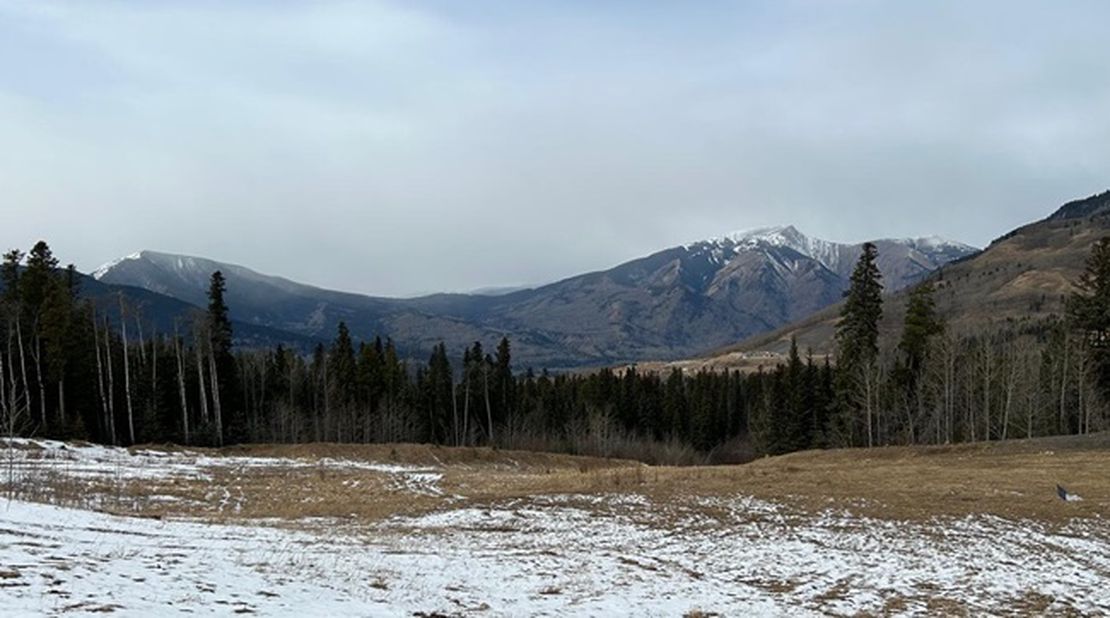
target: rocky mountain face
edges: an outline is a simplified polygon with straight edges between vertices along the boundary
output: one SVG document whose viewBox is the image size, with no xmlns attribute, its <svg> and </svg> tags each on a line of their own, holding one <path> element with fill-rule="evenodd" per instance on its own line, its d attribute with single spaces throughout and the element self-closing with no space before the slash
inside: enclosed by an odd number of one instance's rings
<svg viewBox="0 0 1110 618">
<path fill-rule="evenodd" d="M 93 274 L 99 282 L 134 286 L 204 307 L 209 274 L 220 269 L 228 281 L 227 297 L 233 320 L 326 341 L 332 337 L 339 321 L 345 321 L 355 337 L 367 339 L 377 335 L 392 337 L 402 351 L 421 359 L 440 339 L 456 350 L 478 339 L 490 343 L 504 335 L 511 337 L 519 365 L 557 368 L 687 356 L 771 330 L 836 303 L 840 299 L 862 245 L 847 245 L 809 238 L 791 226 L 746 232 L 676 247 L 602 271 L 582 275 L 544 286 L 495 296 L 443 294 L 411 299 L 380 298 L 321 289 L 208 259 L 144 251 L 103 266 Z M 887 289 L 899 289 L 920 280 L 941 265 L 976 252 L 972 247 L 935 238 L 876 241 Z"/>
<path fill-rule="evenodd" d="M 949 330 L 958 335 L 987 332 L 995 328 L 1033 324 L 1063 313 L 1065 297 L 1072 291 L 1094 243 L 1110 234 L 1110 195 L 1109 191 L 1063 205 L 1044 219 L 1018 228 L 1000 237 L 982 252 L 948 264 L 932 275 L 936 288 L 937 309 L 947 320 Z M 800 347 L 822 354 L 833 351 L 835 327 L 839 317 L 839 306 L 833 306 L 772 332 L 717 350 L 710 357 L 725 359 L 765 353 L 782 354 L 788 350 L 792 339 L 796 339 Z M 900 332 L 906 301 L 906 294 L 894 294 L 885 299 L 882 329 L 887 340 L 894 340 Z"/>
</svg>

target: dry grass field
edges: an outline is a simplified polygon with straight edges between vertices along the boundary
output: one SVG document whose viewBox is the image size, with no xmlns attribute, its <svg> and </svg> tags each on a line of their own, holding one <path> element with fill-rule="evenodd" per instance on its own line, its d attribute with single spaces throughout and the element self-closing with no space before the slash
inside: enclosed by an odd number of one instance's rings
<svg viewBox="0 0 1110 618">
<path fill-rule="evenodd" d="M 656 501 L 741 494 L 785 504 L 809 513 L 835 508 L 870 517 L 918 521 L 940 516 L 988 515 L 1052 522 L 1110 514 L 1110 433 L 1097 435 L 944 446 L 811 451 L 764 459 L 740 466 L 649 467 L 635 462 L 541 453 L 416 445 L 255 445 L 216 449 L 184 449 L 162 446 L 135 447 L 130 452 L 146 455 L 130 464 L 157 468 L 159 459 L 170 456 L 206 469 L 206 475 L 140 474 L 133 469 L 114 474 L 112 467 L 92 478 L 67 473 L 66 454 L 23 444 L 17 465 L 34 471 L 34 483 L 21 489 L 56 504 L 98 503 L 111 512 L 152 516 L 182 516 L 225 519 L 279 518 L 284 519 L 343 517 L 371 521 L 450 506 L 481 506 L 501 501 L 556 494 L 636 494 Z M 1056 494 L 1057 483 L 1083 498 L 1081 502 L 1063 503 Z"/>
<path fill-rule="evenodd" d="M 26 615 L 116 612 L 146 615 L 187 599 L 189 606 L 240 613 L 287 614 L 326 610 L 331 615 L 770 615 L 1094 615 L 1110 609 L 1110 434 L 955 446 L 804 452 L 739 466 L 651 467 L 633 462 L 537 453 L 411 445 L 261 445 L 212 450 L 149 445 L 128 449 L 22 440 L 5 450 L 2 490 L 15 499 L 0 514 L 0 560 L 12 567 L 0 582 L 0 594 Z M 160 581 L 159 592 L 138 596 L 124 581 Z M 1082 499 L 1064 502 L 1055 494 L 1058 483 Z"/>
</svg>

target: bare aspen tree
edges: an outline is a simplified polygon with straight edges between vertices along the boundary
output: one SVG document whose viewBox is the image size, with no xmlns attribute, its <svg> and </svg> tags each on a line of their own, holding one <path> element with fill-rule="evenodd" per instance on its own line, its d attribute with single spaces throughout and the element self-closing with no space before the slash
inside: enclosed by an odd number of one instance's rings
<svg viewBox="0 0 1110 618">
<path fill-rule="evenodd" d="M 977 354 L 979 363 L 980 376 L 982 380 L 982 417 L 984 425 L 983 439 L 989 442 L 991 438 L 992 418 L 993 358 L 993 350 L 989 338 L 985 337 L 980 340 Z"/>
<path fill-rule="evenodd" d="M 290 362 L 288 365 L 288 392 L 287 394 L 288 408 L 285 416 L 292 416 L 291 410 L 296 400 L 296 377 L 297 373 L 296 362 Z M 289 435 L 293 435 L 294 430 L 293 425 L 300 431 L 300 424 L 295 422 L 295 420 L 286 419 L 284 426 Z"/>
<path fill-rule="evenodd" d="M 40 329 L 33 327 L 34 335 L 34 341 L 31 347 L 31 354 L 35 371 L 39 399 L 40 423 L 44 429 L 48 426 L 46 407 L 46 403 L 45 386 L 43 378 L 42 363 L 42 353 L 41 336 L 37 331 Z"/>
<path fill-rule="evenodd" d="M 1014 344 L 1012 343 L 1006 346 L 1005 361 L 1005 372 L 1003 380 L 1003 386 L 1004 394 L 1002 408 L 1002 414 L 1000 436 L 1000 440 L 1006 440 L 1008 433 L 1010 416 L 1015 392 L 1018 372 L 1019 362 L 1017 355 L 1014 350 Z"/>
<path fill-rule="evenodd" d="M 464 377 L 465 381 L 464 392 L 463 427 L 463 438 L 469 445 L 469 424 L 470 384 L 470 368 L 466 367 L 464 370 Z"/>
<path fill-rule="evenodd" d="M 97 371 L 97 383 L 102 409 L 104 426 L 106 431 L 110 434 L 108 430 L 109 420 L 109 413 L 105 388 L 105 379 L 102 360 L 101 362 L 101 350 L 99 332 L 99 328 L 94 311 L 92 314 L 92 321 Z M 114 435 L 112 439 L 114 444 Z"/>
<path fill-rule="evenodd" d="M 322 364 L 322 381 L 323 409 L 322 432 L 322 439 L 320 435 L 319 429 L 317 440 L 326 439 L 331 418 L 330 398 L 329 394 L 330 390 L 330 382 L 328 372 L 328 355 L 324 354 Z"/>
<path fill-rule="evenodd" d="M 966 369 L 962 374 L 964 389 L 964 397 L 963 424 L 968 432 L 968 436 L 964 436 L 963 440 L 970 438 L 971 443 L 977 441 L 977 422 L 975 412 L 977 405 L 975 389 L 975 377 L 973 369 Z"/>
<path fill-rule="evenodd" d="M 452 408 L 453 426 L 454 446 L 460 446 L 460 437 L 459 433 L 460 429 L 458 413 L 457 396 L 457 390 L 454 378 L 454 372 L 452 369 L 451 374 L 451 388 Z"/>
<path fill-rule="evenodd" d="M 217 368 L 215 360 L 215 353 L 210 345 L 209 356 L 209 365 L 214 417 L 216 426 L 217 446 L 223 446 L 223 435 L 222 416 Z M 211 335 L 208 339 L 211 340 Z"/>
<path fill-rule="evenodd" d="M 154 333 L 151 340 L 151 405 L 150 409 L 152 418 L 158 419 L 158 395 L 157 364 L 158 349 L 157 348 L 158 338 L 157 333 Z"/>
<path fill-rule="evenodd" d="M 113 361 L 111 353 L 110 340 L 111 340 L 110 323 L 107 316 L 105 316 L 105 357 L 107 366 L 108 386 L 108 400 L 110 431 L 112 438 L 112 444 L 118 444 L 118 438 L 115 423 L 114 394 L 115 394 L 114 383 Z"/>
<path fill-rule="evenodd" d="M 123 350 L 124 383 L 125 393 L 125 398 L 127 413 L 130 444 L 135 444 L 135 439 L 134 422 L 131 392 L 130 377 L 129 349 L 126 322 L 126 317 L 122 293 L 120 293 L 119 300 L 121 323 L 121 331 Z"/>
<path fill-rule="evenodd" d="M 254 431 L 258 431 L 261 425 L 262 408 L 266 405 L 266 392 L 269 364 L 264 357 L 260 360 L 259 381 L 260 379 L 259 389 L 259 395 L 252 414 L 252 423 L 254 427 Z"/>
<path fill-rule="evenodd" d="M 145 366 L 146 363 L 145 341 L 143 334 L 141 315 L 141 311 L 136 310 L 134 313 L 138 336 L 139 338 L 139 343 L 140 363 Z"/>
<path fill-rule="evenodd" d="M 27 376 L 26 361 L 26 356 L 20 318 L 18 312 L 16 312 L 16 336 L 20 359 L 22 383 L 24 394 L 28 401 L 28 406 L 30 397 L 29 392 L 29 384 Z"/>
<path fill-rule="evenodd" d="M 202 348 L 202 343 L 199 337 L 195 341 L 194 348 L 198 379 L 198 387 L 201 406 L 201 415 L 203 422 L 207 423 L 210 419 L 208 400 L 206 389 Z"/>
<path fill-rule="evenodd" d="M 14 440 L 15 435 L 14 418 L 14 412 L 8 404 L 5 371 L 4 354 L 0 351 L 0 412 L 2 412 L 6 427 L 6 431 L 8 440 L 7 448 L 8 472 L 8 483 L 9 499 L 13 499 L 15 489 L 14 458 Z M 9 330 L 9 352 L 10 350 L 10 328 Z"/>
<path fill-rule="evenodd" d="M 174 330 L 174 347 L 177 371 L 177 377 L 182 419 L 183 436 L 185 444 L 189 444 L 189 429 L 187 396 L 185 382 L 185 374 L 184 361 L 181 340 L 178 333 L 178 325 L 175 319 Z"/>
<path fill-rule="evenodd" d="M 61 427 L 64 428 L 67 423 L 65 401 L 65 383 L 64 374 L 59 377 L 57 385 L 58 393 L 58 403 L 59 419 Z"/>
<path fill-rule="evenodd" d="M 946 335 L 943 356 L 945 424 L 945 443 L 951 443 L 954 439 L 954 428 L 956 397 L 956 373 L 957 349 L 954 341 Z"/>
<path fill-rule="evenodd" d="M 3 408 L 5 412 L 4 418 L 8 440 L 8 477 L 9 499 L 14 499 L 16 490 L 15 475 L 15 450 L 14 440 L 17 424 L 22 416 L 29 411 L 30 402 L 25 387 L 21 405 L 17 391 L 16 376 L 14 369 L 14 354 L 11 341 L 13 332 L 11 328 L 11 321 L 9 320 L 7 347 L 7 362 L 4 364 L 4 354 L 0 352 L 0 387 L 6 380 L 8 385 L 0 389 L 0 393 L 7 393 L 7 401 Z M 4 370 L 5 364 L 7 368 L 7 376 L 5 379 Z"/>
<path fill-rule="evenodd" d="M 7 394 L 7 382 L 5 372 L 4 354 L 0 350 L 0 412 L 7 418 L 9 408 Z"/>
<path fill-rule="evenodd" d="M 866 435 L 866 444 L 868 448 L 875 446 L 877 434 L 877 421 L 879 390 L 881 379 L 882 365 L 876 358 L 865 362 L 860 362 L 856 368 L 855 377 L 857 385 L 856 389 L 856 396 L 859 400 L 858 404 L 863 414 L 864 428 Z"/>
<path fill-rule="evenodd" d="M 1090 403 L 1089 372 L 1089 356 L 1086 350 L 1081 349 L 1077 355 L 1077 374 L 1076 378 L 1077 384 L 1077 433 L 1084 435 L 1089 432 L 1088 423 Z M 1078 345 L 1082 346 L 1082 342 Z"/>
<path fill-rule="evenodd" d="M 1035 389 L 1029 389 L 1026 395 L 1026 438 L 1033 438 L 1033 421 L 1035 412 L 1039 406 L 1039 392 Z"/>
<path fill-rule="evenodd" d="M 489 392 L 488 369 L 488 364 L 483 359 L 482 363 L 484 386 L 484 390 L 485 406 L 487 414 L 488 432 L 489 441 L 491 445 L 494 443 L 494 431 Z"/>
</svg>

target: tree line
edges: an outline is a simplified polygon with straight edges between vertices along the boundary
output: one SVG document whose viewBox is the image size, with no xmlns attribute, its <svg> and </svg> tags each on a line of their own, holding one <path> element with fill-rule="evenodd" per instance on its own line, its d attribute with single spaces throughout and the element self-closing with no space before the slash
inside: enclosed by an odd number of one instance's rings
<svg viewBox="0 0 1110 618">
<path fill-rule="evenodd" d="M 659 463 L 734 461 L 810 448 L 961 442 L 1091 432 L 1105 427 L 1105 402 L 1110 394 L 1110 239 L 1097 244 L 1063 318 L 1051 322 L 959 338 L 948 332 L 935 307 L 931 282 L 912 289 L 898 342 L 884 341 L 878 329 L 884 302 L 875 246 L 867 244 L 853 274 L 836 337 L 836 363 L 802 354 L 795 343 L 784 363 L 755 371 L 643 372 L 634 367 L 552 375 L 514 367 L 510 341 L 503 337 L 489 352 L 479 341 L 458 353 L 439 343 L 421 363 L 401 358 L 390 339 L 355 342 L 342 322 L 329 345 L 319 344 L 310 355 L 281 346 L 270 349 L 235 349 L 224 276 L 212 273 L 206 309 L 178 319 L 173 332 L 155 332 L 135 304 L 122 294 L 108 302 L 81 297 L 81 277 L 72 266 L 63 269 L 44 241 L 27 252 L 6 252 L 0 271 L 0 410 L 6 434 L 92 441 L 123 445 L 157 442 L 210 446 L 254 442 L 418 442 L 457 446 L 477 445 L 636 458 Z"/>
</svg>

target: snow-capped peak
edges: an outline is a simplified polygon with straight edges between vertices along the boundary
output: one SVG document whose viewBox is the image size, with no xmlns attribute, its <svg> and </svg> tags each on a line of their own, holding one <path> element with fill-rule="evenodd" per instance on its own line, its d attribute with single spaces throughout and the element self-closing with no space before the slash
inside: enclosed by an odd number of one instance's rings
<svg viewBox="0 0 1110 618">
<path fill-rule="evenodd" d="M 828 268 L 835 270 L 839 262 L 843 245 L 822 239 L 810 237 L 791 225 L 759 228 L 734 232 L 721 237 L 711 239 L 705 242 L 724 248 L 736 250 L 757 248 L 761 246 L 785 247 L 818 261 Z"/>
<path fill-rule="evenodd" d="M 787 248 L 819 262 L 830 270 L 838 272 L 850 265 L 845 261 L 855 261 L 859 244 L 840 243 L 808 236 L 793 226 L 773 226 L 739 231 L 697 243 L 685 245 L 686 249 L 696 245 L 709 246 L 717 260 L 728 259 L 729 254 L 734 255 L 742 251 L 772 248 Z M 917 238 L 883 239 L 874 242 L 901 245 L 913 250 L 927 254 L 968 253 L 975 250 L 972 246 L 935 236 Z"/>
<path fill-rule="evenodd" d="M 123 262 L 130 260 L 140 260 L 143 256 L 143 252 L 139 251 L 120 258 L 109 261 L 93 271 L 91 275 L 94 279 L 99 280 L 107 274 L 114 268 Z"/>
<path fill-rule="evenodd" d="M 764 242 L 777 245 L 782 244 L 789 238 L 794 237 L 800 234 L 797 229 L 792 226 L 773 226 L 743 230 L 730 233 L 718 238 L 710 239 L 710 242 L 732 242 L 737 244 L 749 242 Z"/>
<path fill-rule="evenodd" d="M 961 242 L 949 240 L 939 236 L 934 235 L 915 239 L 911 239 L 914 246 L 925 249 L 936 250 L 953 249 L 970 250 L 974 250 L 974 247 Z"/>
</svg>

